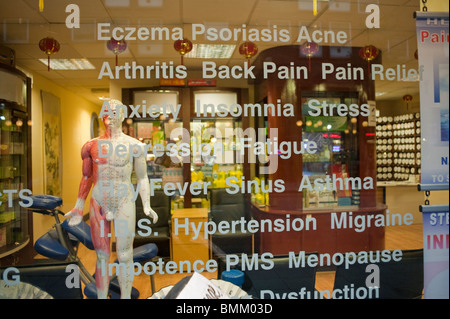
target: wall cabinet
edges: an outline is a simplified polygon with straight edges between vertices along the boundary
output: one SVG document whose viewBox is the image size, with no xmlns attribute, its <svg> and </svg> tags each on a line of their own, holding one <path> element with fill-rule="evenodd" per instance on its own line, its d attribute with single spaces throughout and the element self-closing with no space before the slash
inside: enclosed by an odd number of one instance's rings
<svg viewBox="0 0 450 319">
<path fill-rule="evenodd" d="M 32 258 L 32 214 L 28 212 L 24 206 L 28 205 L 31 194 L 31 153 L 30 142 L 31 138 L 30 95 L 31 80 L 21 72 L 11 67 L 0 65 L 0 266 L 3 264 L 8 265 L 25 264 L 30 262 Z"/>
</svg>

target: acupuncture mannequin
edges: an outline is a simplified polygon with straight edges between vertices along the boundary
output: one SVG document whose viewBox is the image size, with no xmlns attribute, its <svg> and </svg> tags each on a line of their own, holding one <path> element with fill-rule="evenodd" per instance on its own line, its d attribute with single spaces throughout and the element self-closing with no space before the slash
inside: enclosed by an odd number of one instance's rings
<svg viewBox="0 0 450 319">
<path fill-rule="evenodd" d="M 136 222 L 135 199 L 138 190 L 143 204 L 144 213 L 152 219 L 153 223 L 157 223 L 158 217 L 150 206 L 150 188 L 147 173 L 146 155 L 143 149 L 143 144 L 122 132 L 122 123 L 124 119 L 123 109 L 118 106 L 123 104 L 116 100 L 107 101 L 109 112 L 102 117 L 105 127 L 105 134 L 89 141 L 81 148 L 83 178 L 80 183 L 77 201 L 75 207 L 65 215 L 70 217 L 69 225 L 76 225 L 82 220 L 84 203 L 93 184 L 90 202 L 90 219 L 91 233 L 97 257 L 95 277 L 98 299 L 107 299 L 109 284 L 109 277 L 108 268 L 110 253 L 111 223 L 114 219 L 117 256 L 120 264 L 118 276 L 122 299 L 130 299 L 134 276 L 133 267 L 133 244 Z M 131 182 L 133 163 L 137 179 L 136 191 Z M 126 151 L 116 153 L 118 146 Z M 116 233 L 120 222 L 120 234 Z"/>
</svg>

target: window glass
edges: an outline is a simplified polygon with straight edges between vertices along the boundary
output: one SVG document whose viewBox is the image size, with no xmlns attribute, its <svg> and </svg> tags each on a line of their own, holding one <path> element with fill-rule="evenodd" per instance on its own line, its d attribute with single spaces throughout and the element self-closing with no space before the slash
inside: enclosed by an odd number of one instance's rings
<svg viewBox="0 0 450 319">
<path fill-rule="evenodd" d="M 269 299 L 375 299 L 448 298 L 448 196 L 448 2 L 413 0 L 83 0 L 64 3 L 57 0 L 0 0 L 0 298 L 38 293 L 52 298 L 212 298 L 261 299 L 262 312 L 272 312 Z"/>
</svg>

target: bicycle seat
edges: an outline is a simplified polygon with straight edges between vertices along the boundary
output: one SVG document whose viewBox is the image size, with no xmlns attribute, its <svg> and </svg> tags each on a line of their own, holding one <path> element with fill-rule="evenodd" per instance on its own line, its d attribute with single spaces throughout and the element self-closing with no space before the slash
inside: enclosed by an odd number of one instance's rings
<svg viewBox="0 0 450 319">
<path fill-rule="evenodd" d="M 66 231 L 74 236 L 90 250 L 94 250 L 94 247 L 91 235 L 91 230 L 89 225 L 83 221 L 81 221 L 78 225 L 72 226 L 69 225 L 69 221 L 67 218 L 62 224 L 63 229 L 67 230 Z"/>
<path fill-rule="evenodd" d="M 49 210 L 53 210 L 58 207 L 62 205 L 62 198 L 56 196 L 50 195 L 34 195 L 29 197 L 33 198 L 32 199 L 32 205 L 27 209 L 34 210 L 43 210 L 41 211 Z"/>
</svg>

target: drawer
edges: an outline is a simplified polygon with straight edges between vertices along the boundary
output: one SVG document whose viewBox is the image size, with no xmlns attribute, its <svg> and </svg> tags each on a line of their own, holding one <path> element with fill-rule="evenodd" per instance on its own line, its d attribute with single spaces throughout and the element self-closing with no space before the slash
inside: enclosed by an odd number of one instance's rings
<svg viewBox="0 0 450 319">
<path fill-rule="evenodd" d="M 175 235 L 175 228 L 176 228 L 174 219 L 172 221 L 172 240 L 179 243 L 190 244 L 200 243 L 203 244 L 208 242 L 208 238 L 205 238 L 205 234 L 204 230 L 205 224 L 206 219 L 200 219 L 190 218 L 188 224 L 188 233 L 186 236 L 186 228 L 183 226 L 187 224 L 184 219 L 178 221 L 178 233 L 179 234 Z M 198 236 L 194 240 L 195 234 L 193 225 L 195 225 L 195 229 L 199 229 L 198 228 L 199 223 L 201 226 Z"/>
<path fill-rule="evenodd" d="M 192 265 L 192 263 L 197 260 L 201 260 L 205 262 L 209 259 L 209 249 L 208 245 L 178 245 L 173 243 L 172 248 L 172 255 L 173 261 L 177 262 L 182 261 L 190 261 Z"/>
<path fill-rule="evenodd" d="M 193 233 L 189 233 L 189 235 L 187 235 L 183 232 L 177 235 L 176 236 L 174 232 L 172 232 L 172 242 L 178 244 L 193 244 L 191 245 L 198 244 L 208 244 L 209 241 L 208 238 L 205 238 L 205 234 L 204 232 L 200 232 L 200 233 L 196 239 L 194 239 L 195 234 Z"/>
</svg>

